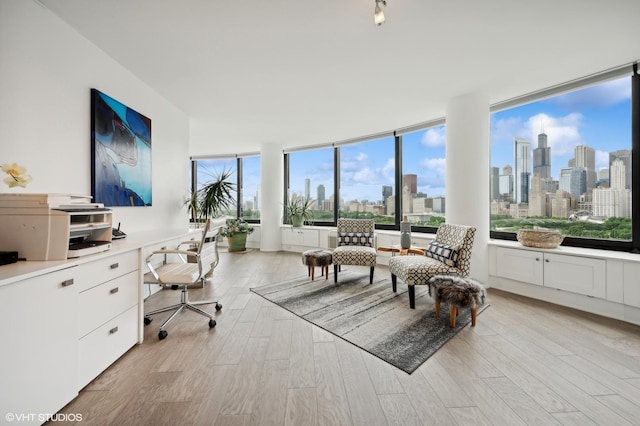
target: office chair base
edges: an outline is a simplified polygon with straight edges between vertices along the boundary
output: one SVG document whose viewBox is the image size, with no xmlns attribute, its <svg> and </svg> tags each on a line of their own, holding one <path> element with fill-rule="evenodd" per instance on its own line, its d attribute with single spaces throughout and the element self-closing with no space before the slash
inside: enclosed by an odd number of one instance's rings
<svg viewBox="0 0 640 426">
<path fill-rule="evenodd" d="M 146 325 L 150 324 L 153 320 L 150 316 L 157 314 L 172 311 L 174 311 L 165 321 L 161 326 L 159 332 L 158 337 L 161 341 L 168 336 L 168 332 L 165 329 L 168 323 L 174 319 L 178 314 L 184 310 L 190 310 L 206 317 L 210 319 L 208 323 L 210 329 L 216 327 L 216 321 L 214 320 L 212 315 L 197 307 L 199 305 L 211 304 L 215 303 L 215 309 L 218 313 L 222 308 L 222 305 L 215 301 L 210 301 L 208 300 L 204 301 L 190 302 L 188 299 L 186 286 L 183 286 L 180 303 L 175 304 L 170 306 L 152 311 L 145 314 L 144 323 Z"/>
</svg>

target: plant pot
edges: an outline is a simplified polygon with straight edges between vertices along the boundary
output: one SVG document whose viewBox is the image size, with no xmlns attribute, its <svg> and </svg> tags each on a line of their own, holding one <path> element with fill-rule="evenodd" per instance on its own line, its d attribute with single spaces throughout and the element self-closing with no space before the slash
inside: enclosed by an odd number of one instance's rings
<svg viewBox="0 0 640 426">
<path fill-rule="evenodd" d="M 292 226 L 295 227 L 302 227 L 303 225 L 303 220 L 301 217 L 293 216 L 291 218 Z"/>
<path fill-rule="evenodd" d="M 246 244 L 247 232 L 240 232 L 242 233 L 237 233 L 232 236 L 227 237 L 228 243 L 228 248 L 229 252 L 242 251 L 246 250 Z"/>
</svg>

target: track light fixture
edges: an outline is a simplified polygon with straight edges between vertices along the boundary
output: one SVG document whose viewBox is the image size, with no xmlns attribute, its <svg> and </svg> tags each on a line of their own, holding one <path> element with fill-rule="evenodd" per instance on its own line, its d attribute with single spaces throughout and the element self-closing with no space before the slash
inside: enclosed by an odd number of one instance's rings
<svg viewBox="0 0 640 426">
<path fill-rule="evenodd" d="M 385 21 L 385 17 L 381 7 L 380 8 L 380 4 L 382 4 L 382 6 L 386 6 L 386 0 L 375 0 L 374 21 L 374 22 L 377 26 L 381 26 Z"/>
</svg>

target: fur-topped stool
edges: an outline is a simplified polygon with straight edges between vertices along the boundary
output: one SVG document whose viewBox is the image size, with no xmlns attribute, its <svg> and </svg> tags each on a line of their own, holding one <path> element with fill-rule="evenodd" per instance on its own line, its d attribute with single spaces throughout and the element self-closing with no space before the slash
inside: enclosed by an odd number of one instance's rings
<svg viewBox="0 0 640 426">
<path fill-rule="evenodd" d="M 315 273 L 315 267 L 321 267 L 321 272 L 323 276 L 324 274 L 326 280 L 328 277 L 328 266 L 332 264 L 332 252 L 328 250 L 320 249 L 315 249 L 311 250 L 308 250 L 302 253 L 302 263 L 308 267 L 308 274 L 314 281 Z"/>
<path fill-rule="evenodd" d="M 456 276 L 442 275 L 436 275 L 429 279 L 429 293 L 435 300 L 435 311 L 436 317 L 440 317 L 440 305 L 442 301 L 449 305 L 450 323 L 450 328 L 455 328 L 456 320 L 460 306 L 470 306 L 472 326 L 476 325 L 477 308 L 485 302 L 486 292 L 484 286 L 480 283 L 470 278 Z"/>
</svg>

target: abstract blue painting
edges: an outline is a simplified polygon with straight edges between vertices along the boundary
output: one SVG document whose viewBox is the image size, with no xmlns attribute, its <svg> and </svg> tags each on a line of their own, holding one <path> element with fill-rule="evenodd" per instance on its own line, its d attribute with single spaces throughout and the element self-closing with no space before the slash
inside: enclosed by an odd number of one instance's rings
<svg viewBox="0 0 640 426">
<path fill-rule="evenodd" d="M 151 143 L 151 123 L 150 119 L 96 89 L 91 89 L 91 141 L 92 145 L 91 186 L 93 201 L 108 206 L 152 206 Z"/>
</svg>

